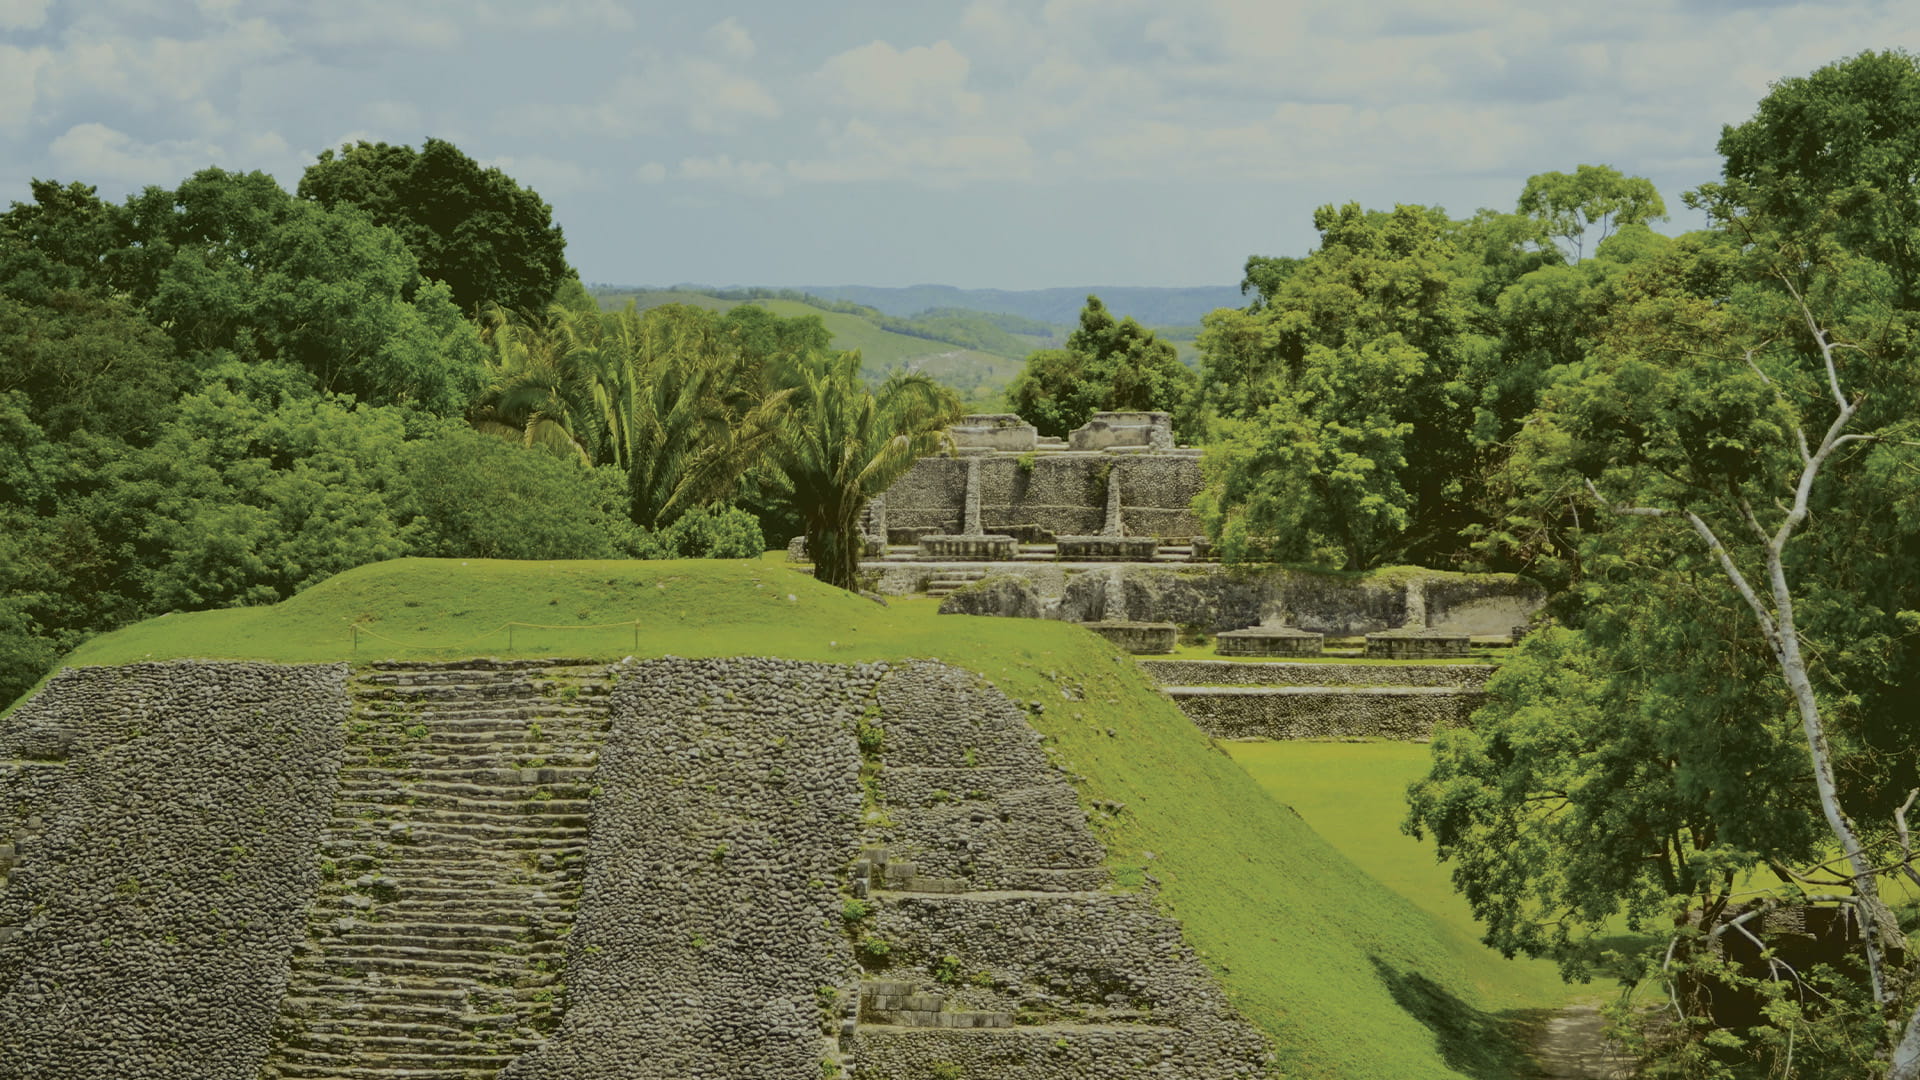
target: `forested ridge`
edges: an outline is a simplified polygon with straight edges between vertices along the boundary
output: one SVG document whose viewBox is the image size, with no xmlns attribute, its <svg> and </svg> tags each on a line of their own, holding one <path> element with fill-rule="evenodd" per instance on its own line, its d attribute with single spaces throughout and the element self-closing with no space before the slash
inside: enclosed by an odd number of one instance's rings
<svg viewBox="0 0 1920 1080">
<path fill-rule="evenodd" d="M 846 471 L 916 447 L 889 449 L 892 436 L 941 426 L 954 410 L 952 396 L 925 380 L 904 375 L 870 391 L 814 318 L 784 319 L 749 305 L 723 314 L 686 306 L 601 312 L 564 262 L 564 238 L 539 196 L 437 139 L 419 149 L 360 143 L 321 156 L 291 194 L 266 175 L 205 169 L 170 189 L 151 187 L 112 205 L 82 182 L 39 181 L 0 218 L 0 590 L 0 698 L 11 700 L 86 636 L 165 612 L 273 602 L 350 567 L 405 555 L 512 558 L 747 556 L 821 524 L 793 495 L 796 481 L 815 493 L 885 484 L 889 467 Z M 864 411 L 870 440 L 805 454 L 802 437 L 819 418 Z"/>
</svg>

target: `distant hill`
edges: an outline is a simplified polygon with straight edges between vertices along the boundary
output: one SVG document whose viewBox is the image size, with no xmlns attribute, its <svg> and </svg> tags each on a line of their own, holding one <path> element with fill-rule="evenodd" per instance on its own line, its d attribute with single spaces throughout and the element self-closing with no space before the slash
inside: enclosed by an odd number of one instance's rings
<svg viewBox="0 0 1920 1080">
<path fill-rule="evenodd" d="M 872 379 L 900 369 L 924 372 L 959 391 L 972 408 L 999 409 L 998 396 L 1032 351 L 1060 346 L 1076 323 L 1087 296 L 1098 295 L 1117 316 L 1135 318 L 1175 346 L 1183 363 L 1198 364 L 1195 339 L 1202 316 L 1219 307 L 1241 307 L 1245 301 L 1236 287 L 1150 288 L 1062 288 L 1030 291 L 961 289 L 936 285 L 895 288 L 844 286 L 796 288 L 727 288 L 682 284 L 669 287 L 594 285 L 589 290 L 606 309 L 623 307 L 630 301 L 645 309 L 675 302 L 723 311 L 744 302 L 760 305 L 783 316 L 818 315 L 832 334 L 835 348 L 861 350 L 865 373 Z"/>
<path fill-rule="evenodd" d="M 829 286 L 798 286 L 799 291 L 828 299 L 852 301 L 894 316 L 912 316 L 932 309 L 953 308 L 1017 315 L 1055 325 L 1074 325 L 1088 295 L 1097 295 L 1117 316 L 1131 316 L 1147 326 L 1197 325 L 1204 314 L 1221 307 L 1243 307 L 1247 301 L 1237 286 L 1152 287 L 1069 287 L 1034 290 L 964 289 L 941 285 L 920 285 L 897 288 L 851 285 Z"/>
<path fill-rule="evenodd" d="M 924 373 L 955 389 L 971 407 L 996 408 L 1000 392 L 1019 370 L 1026 355 L 1033 350 L 1058 344 L 1063 331 L 1018 319 L 997 318 L 974 311 L 928 313 L 924 318 L 900 319 L 869 310 L 865 314 L 843 301 L 822 300 L 819 304 L 783 297 L 748 297 L 748 290 L 700 291 L 697 285 L 664 289 L 595 286 L 589 289 L 604 309 L 618 309 L 631 302 L 643 310 L 676 302 L 721 311 L 745 303 L 755 304 L 783 317 L 818 316 L 832 336 L 834 348 L 860 351 L 866 376 L 877 379 L 899 369 Z"/>
</svg>

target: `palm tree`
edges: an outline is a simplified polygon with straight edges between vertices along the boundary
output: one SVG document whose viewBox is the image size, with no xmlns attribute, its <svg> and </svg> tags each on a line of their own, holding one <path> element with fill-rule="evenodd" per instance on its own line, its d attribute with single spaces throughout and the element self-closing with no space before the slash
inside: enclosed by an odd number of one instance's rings
<svg viewBox="0 0 1920 1080">
<path fill-rule="evenodd" d="M 770 459 L 792 484 L 794 501 L 805 523 L 807 545 L 818 580 L 852 591 L 864 540 L 859 533 L 860 516 L 870 498 L 882 492 L 919 459 L 947 444 L 946 429 L 960 413 L 953 393 L 923 375 L 896 374 L 873 393 L 860 380 L 860 354 L 851 352 L 797 363 L 786 375 L 792 392 L 786 419 L 768 451 Z"/>
<path fill-rule="evenodd" d="M 468 413 L 468 421 L 476 430 L 593 465 L 589 441 L 581 436 L 580 420 L 592 395 L 590 382 L 573 362 L 564 337 L 550 325 L 540 325 L 496 309 L 489 312 L 482 336 L 488 347 L 488 388 Z"/>
</svg>

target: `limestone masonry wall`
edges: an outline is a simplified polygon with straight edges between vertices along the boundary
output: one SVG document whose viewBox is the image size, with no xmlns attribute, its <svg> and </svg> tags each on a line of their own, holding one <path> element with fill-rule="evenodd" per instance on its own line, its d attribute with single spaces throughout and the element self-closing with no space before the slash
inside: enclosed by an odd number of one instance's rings
<svg viewBox="0 0 1920 1080">
<path fill-rule="evenodd" d="M 1118 474 L 1126 532 L 1182 542 L 1202 532 L 1190 506 L 1202 483 L 1198 457 L 1126 454 L 1051 452 L 1031 455 L 997 454 L 922 458 L 885 493 L 889 528 L 898 542 L 908 542 L 924 533 L 961 533 L 968 462 L 979 462 L 982 523 L 989 534 L 1031 525 L 1058 536 L 1099 534 L 1104 526 L 1109 469 Z"/>
<path fill-rule="evenodd" d="M 823 1028 L 817 988 L 853 985 L 852 952 L 838 921 L 840 879 L 854 858 L 861 796 L 854 729 L 878 672 L 867 668 L 742 659 L 653 661 L 624 667 L 610 704 L 611 721 L 599 767 L 584 889 L 568 951 L 568 1006 L 547 1044 L 512 1064 L 503 1077 L 576 1079 L 817 1078 L 833 1044 Z"/>
<path fill-rule="evenodd" d="M 342 752 L 346 667 L 177 662 L 63 671 L 8 718 L 0 736 L 0 865 L 11 864 L 0 887 L 0 1079 L 29 1080 L 64 1077 L 252 1079 L 259 1070 L 295 943 L 319 878 L 314 852 L 329 811 Z"/>
<path fill-rule="evenodd" d="M 1446 687 L 1465 691 L 1482 690 L 1498 666 L 1491 664 L 1345 664 L 1314 662 L 1257 662 L 1143 659 L 1138 662 L 1148 675 L 1163 686 L 1267 686 Z"/>
<path fill-rule="evenodd" d="M 1147 896 L 1109 892 L 1102 851 L 1065 776 L 1047 761 L 1039 739 L 1016 704 L 969 672 L 925 662 L 892 672 L 877 691 L 885 735 L 878 756 L 882 813 L 865 830 L 876 881 L 869 935 L 889 947 L 863 986 L 862 1021 L 852 1032 L 852 1075 L 860 1080 L 898 1080 L 1158 1077 L 1197 1080 L 1260 1076 L 1267 1055 L 1261 1036 L 1234 1013 L 1213 979 L 1182 941 L 1177 923 L 1156 911 Z"/>
<path fill-rule="evenodd" d="M 1485 693 L 1434 687 L 1342 688 L 1312 687 L 1247 687 L 1168 688 L 1168 692 L 1186 715 L 1204 731 L 1218 738 L 1295 739 L 1427 739 L 1438 726 L 1468 726 L 1473 711 L 1485 702 Z"/>
<path fill-rule="evenodd" d="M 1066 579 L 1056 616 L 1069 621 L 1138 620 L 1194 625 L 1213 633 L 1266 623 L 1281 624 L 1334 636 L 1355 636 L 1416 624 L 1468 634 L 1504 636 L 1528 621 L 1545 601 L 1541 587 L 1512 575 L 1389 572 L 1360 577 L 1265 566 L 1128 566 L 1101 569 Z"/>
<path fill-rule="evenodd" d="M 1115 892 L 1078 795 L 1018 706 L 976 674 L 933 662 L 856 666 L 750 659 L 666 659 L 606 666 L 579 661 L 468 661 L 298 667 L 183 662 L 67 671 L 5 721 L 0 746 L 0 1080 L 55 1077 L 505 1080 L 960 1080 L 1250 1080 L 1263 1072 L 1268 1050 L 1148 895 Z"/>
</svg>

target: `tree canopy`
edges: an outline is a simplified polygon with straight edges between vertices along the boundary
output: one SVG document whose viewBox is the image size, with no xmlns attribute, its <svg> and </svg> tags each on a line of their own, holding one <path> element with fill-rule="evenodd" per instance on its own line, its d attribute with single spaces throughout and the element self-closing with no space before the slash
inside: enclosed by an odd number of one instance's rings
<svg viewBox="0 0 1920 1080">
<path fill-rule="evenodd" d="M 1161 340 L 1131 317 L 1116 320 L 1097 296 L 1089 296 L 1080 314 L 1078 327 L 1069 335 L 1064 348 L 1035 351 L 1006 390 L 1011 407 L 1045 436 L 1063 437 L 1085 424 L 1095 411 L 1176 411 L 1185 403 L 1196 382 L 1193 371 L 1180 363 L 1175 346 Z"/>
<path fill-rule="evenodd" d="M 373 223 L 391 228 L 414 254 L 424 277 L 447 284 L 455 307 L 472 318 L 490 304 L 522 312 L 538 312 L 555 298 L 561 282 L 573 276 L 565 261 L 565 240 L 547 203 L 497 168 L 484 168 L 448 141 L 428 138 L 417 152 L 410 147 L 362 141 L 324 152 L 303 174 L 296 193 L 330 210 L 344 205 L 360 209 Z"/>
</svg>

